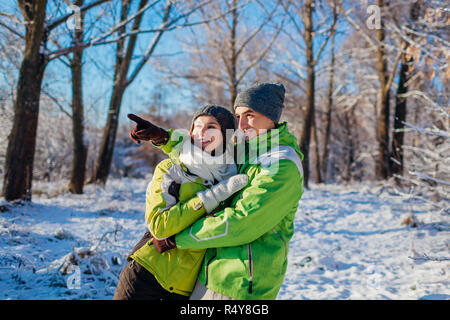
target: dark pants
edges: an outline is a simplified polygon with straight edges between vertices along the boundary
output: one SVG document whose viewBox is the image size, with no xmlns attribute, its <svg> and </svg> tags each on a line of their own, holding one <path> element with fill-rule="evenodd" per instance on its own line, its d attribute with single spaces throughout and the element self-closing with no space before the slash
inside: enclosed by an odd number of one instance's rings
<svg viewBox="0 0 450 320">
<path fill-rule="evenodd" d="M 113 300 L 187 300 L 189 297 L 169 292 L 162 287 L 151 273 L 134 260 L 130 260 L 120 274 L 119 282 L 114 295 Z M 130 255 L 132 254 L 148 242 L 151 238 L 151 234 L 147 231 L 144 236 L 133 249 Z"/>
</svg>

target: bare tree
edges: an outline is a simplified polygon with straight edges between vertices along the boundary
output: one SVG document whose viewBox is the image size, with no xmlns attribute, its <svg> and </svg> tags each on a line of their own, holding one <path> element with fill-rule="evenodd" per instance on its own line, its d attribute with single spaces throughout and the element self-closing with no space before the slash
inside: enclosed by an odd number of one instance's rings
<svg viewBox="0 0 450 320">
<path fill-rule="evenodd" d="M 311 135 L 314 128 L 315 116 L 316 74 L 316 68 L 320 58 L 335 28 L 337 19 L 337 15 L 333 13 L 331 21 L 320 19 L 323 21 L 317 21 L 317 14 L 316 7 L 320 11 L 324 10 L 323 3 L 312 0 L 298 1 L 300 2 L 288 1 L 283 5 L 286 13 L 290 18 L 295 35 L 289 34 L 290 39 L 295 43 L 297 48 L 301 48 L 303 43 L 305 62 L 301 69 L 305 70 L 306 75 L 303 78 L 305 82 L 306 94 L 306 105 L 304 109 L 304 117 L 300 137 L 300 148 L 304 156 L 303 162 L 305 187 L 308 187 L 309 175 L 309 154 Z M 320 158 L 317 153 L 316 158 L 317 177 L 320 182 Z M 293 64 L 298 69 L 299 62 L 294 60 Z M 333 2 L 330 7 L 336 7 L 337 3 Z M 316 44 L 320 45 L 318 49 L 313 48 Z M 319 41 L 318 35 L 321 35 L 322 41 Z M 318 29 L 325 26 L 325 30 Z M 298 42 L 298 37 L 302 40 Z"/>
<path fill-rule="evenodd" d="M 45 67 L 47 62 L 41 53 L 41 46 L 46 37 L 44 25 L 45 23 L 46 1 L 18 1 L 23 16 L 26 22 L 26 44 L 25 53 L 20 70 L 20 76 L 17 88 L 16 101 L 14 107 L 15 116 L 6 154 L 3 193 L 5 200 L 23 199 L 27 200 L 31 200 L 31 187 L 33 163 L 39 106 L 39 102 L 40 88 Z"/>
<path fill-rule="evenodd" d="M 335 62 L 335 30 L 332 30 L 331 39 L 331 51 L 330 66 L 328 84 L 327 107 L 326 113 L 325 132 L 324 137 L 322 159 L 321 166 L 323 175 L 321 176 L 326 180 L 328 163 L 329 145 L 331 130 L 331 118 L 333 106 L 334 86 Z M 337 21 L 337 9 L 336 2 L 334 2 L 333 13 L 336 17 L 335 18 Z M 318 182 L 323 182 L 322 180 Z"/>
<path fill-rule="evenodd" d="M 378 77 L 380 85 L 380 90 L 378 98 L 378 106 L 377 108 L 378 112 L 377 127 L 378 149 L 378 160 L 376 163 L 376 174 L 379 179 L 386 179 L 389 174 L 389 126 L 390 104 L 390 87 L 387 70 L 387 55 L 385 41 L 385 29 L 384 22 L 385 18 L 382 14 L 380 17 L 380 27 L 376 29 L 376 38 L 377 42 L 376 49 L 376 54 L 378 66 Z M 385 15 L 387 6 L 385 6 L 384 0 L 377 0 L 377 5 Z"/>
<path fill-rule="evenodd" d="M 85 179 L 87 155 L 88 151 L 87 141 L 84 137 L 84 114 L 83 99 L 82 80 L 83 48 L 80 47 L 74 50 L 70 65 L 72 76 L 72 127 L 74 143 L 73 144 L 73 154 L 72 167 L 69 185 L 69 191 L 76 194 L 82 194 Z M 73 41 L 75 46 L 79 43 L 83 43 L 84 33 L 84 14 L 81 12 L 80 19 L 77 23 L 79 24 L 75 29 Z M 79 7 L 83 6 L 85 0 L 75 0 L 74 4 Z"/>
<path fill-rule="evenodd" d="M 114 84 L 108 112 L 107 123 L 105 127 L 102 141 L 98 156 L 92 181 L 106 183 L 109 173 L 112 160 L 118 123 L 118 119 L 123 96 L 126 88 L 131 82 L 128 78 L 129 69 L 133 55 L 138 35 L 137 33 L 133 33 L 129 38 L 127 43 L 125 38 L 120 39 L 117 43 L 116 60 L 114 76 Z M 131 2 L 130 0 L 122 0 L 121 9 L 121 23 L 125 22 L 128 18 Z M 143 15 L 143 11 L 134 21 L 131 31 L 133 32 L 139 30 Z M 163 22 L 167 22 L 169 12 L 172 5 L 170 1 L 167 6 Z M 138 10 L 139 11 L 147 5 L 148 0 L 140 0 Z M 163 32 L 161 30 L 154 40 L 156 45 Z M 124 34 L 126 26 L 124 25 L 117 31 Z"/>
<path fill-rule="evenodd" d="M 396 73 L 397 67 L 402 57 L 402 45 L 399 44 L 398 37 L 386 26 L 390 25 L 396 12 L 397 12 L 395 3 L 386 2 L 383 0 L 377 0 L 376 5 L 378 9 L 378 25 L 373 28 L 375 32 L 368 32 L 366 19 L 361 19 L 358 23 L 348 14 L 342 10 L 343 14 L 356 31 L 360 33 L 367 42 L 368 45 L 375 54 L 376 60 L 376 67 L 378 79 L 378 91 L 376 109 L 376 136 L 378 144 L 377 157 L 375 164 L 375 174 L 378 179 L 386 179 L 392 174 L 391 169 L 393 167 L 392 154 L 390 147 L 390 128 L 391 117 L 390 103 L 391 105 L 390 93 Z M 401 105 L 396 111 L 401 113 Z M 399 142 L 400 136 L 397 136 L 396 144 Z M 394 124 L 398 126 L 401 121 Z M 400 118 L 403 116 L 397 113 Z"/>
<path fill-rule="evenodd" d="M 407 100 L 404 96 L 408 90 L 408 86 L 413 74 L 413 55 L 410 51 L 414 50 L 414 46 L 406 40 L 402 39 L 401 54 L 397 90 L 395 98 L 395 107 L 394 120 L 390 161 L 390 171 L 391 175 L 402 175 L 404 166 L 404 156 L 403 152 L 404 138 L 404 122 L 406 121 L 407 107 Z M 421 0 L 413 2 L 409 9 L 409 18 L 412 23 L 406 24 L 407 28 L 411 28 L 414 23 L 418 20 L 423 4 Z M 415 37 L 412 32 L 406 32 L 406 39 Z"/>
<path fill-rule="evenodd" d="M 398 99 L 404 99 L 408 101 L 408 110 L 402 123 L 405 142 L 401 143 L 404 159 L 403 165 L 405 168 L 403 174 L 399 173 L 394 175 L 396 179 L 414 188 L 419 198 L 423 198 L 427 195 L 427 201 L 432 201 L 440 209 L 439 202 L 449 198 L 448 188 L 450 176 L 450 169 L 448 161 L 450 148 L 450 129 L 448 101 L 449 97 L 448 87 L 448 66 L 449 40 L 446 23 L 449 17 L 442 3 L 430 1 L 417 1 L 411 5 L 409 15 L 408 23 L 399 28 L 397 24 L 391 24 L 392 31 L 400 35 L 407 44 L 406 58 L 408 62 L 407 78 L 408 82 L 402 85 L 407 86 L 407 90 L 400 85 L 397 89 L 406 91 L 398 94 Z M 402 73 L 399 74 L 399 82 L 402 77 Z M 410 70 L 415 70 L 411 75 Z"/>
<path fill-rule="evenodd" d="M 14 118 L 6 155 L 4 181 L 2 193 L 7 201 L 17 200 L 15 199 L 31 200 L 31 192 L 34 154 L 35 150 L 37 125 L 42 81 L 45 69 L 50 59 L 47 50 L 47 43 L 50 32 L 70 18 L 72 14 L 68 14 L 50 22 L 46 20 L 47 0 L 19 0 L 18 4 L 24 19 L 23 24 L 26 30 L 25 41 L 25 51 L 19 73 L 19 78 L 17 87 L 16 100 L 14 106 Z M 80 9 L 81 12 L 88 10 L 107 1 L 108 0 L 98 0 Z"/>
<path fill-rule="evenodd" d="M 196 88 L 196 99 L 203 102 L 208 101 L 232 107 L 240 86 L 257 78 L 252 73 L 257 69 L 275 42 L 283 27 L 283 21 L 276 20 L 279 7 L 278 2 L 271 2 L 267 5 L 259 1 L 251 1 L 234 0 L 230 1 L 216 1 L 210 6 L 198 11 L 201 20 L 210 22 L 190 29 L 193 36 L 187 39 L 186 35 L 181 41 L 184 47 L 184 52 L 189 57 L 184 62 L 171 68 L 160 68 L 166 73 L 170 80 L 178 85 L 187 79 L 190 86 Z M 260 16 L 251 29 L 246 22 L 250 12 L 259 11 Z"/>
<path fill-rule="evenodd" d="M 36 134 L 39 111 L 39 103 L 44 72 L 49 62 L 75 53 L 69 64 L 72 68 L 74 81 L 73 114 L 76 155 L 76 171 L 81 170 L 85 151 L 82 145 L 82 112 L 81 81 L 79 66 L 82 49 L 102 45 L 113 44 L 131 37 L 137 37 L 137 33 L 156 33 L 155 40 L 127 80 L 128 84 L 132 82 L 148 60 L 151 55 L 162 32 L 167 31 L 161 29 L 139 30 L 135 29 L 132 33 L 120 34 L 114 37 L 118 30 L 142 17 L 143 13 L 162 1 L 156 0 L 140 7 L 140 11 L 96 37 L 92 37 L 87 41 L 82 41 L 81 33 L 75 36 L 75 40 L 68 46 L 59 45 L 52 33 L 65 32 L 60 27 L 75 15 L 78 25 L 81 16 L 86 12 L 108 1 L 109 0 L 96 0 L 78 7 L 73 11 L 56 16 L 60 13 L 60 6 L 50 7 L 53 11 L 46 15 L 48 5 L 47 1 L 37 0 L 24 0 L 18 2 L 24 21 L 7 13 L 0 12 L 1 17 L 18 23 L 24 27 L 26 34 L 22 35 L 21 31 L 13 28 L 6 23 L 0 22 L 0 26 L 24 40 L 25 52 L 19 72 L 19 76 L 14 107 L 14 120 L 9 139 L 5 163 L 3 194 L 8 202 L 17 199 L 30 200 L 33 171 L 33 162 L 36 145 Z M 82 174 L 73 174 L 71 186 L 79 192 L 82 178 Z M 190 12 L 183 13 L 173 20 L 172 28 L 176 27 L 175 22 L 186 18 Z M 125 62 L 115 74 L 125 74 L 128 69 Z M 122 93 L 120 89 L 116 89 L 113 101 L 120 101 Z M 117 83 L 115 87 L 123 86 L 123 83 Z M 61 36 L 68 37 L 67 32 Z M 204 5 L 207 1 L 197 5 Z M 128 43 L 136 41 L 132 39 Z M 52 99 L 55 103 L 58 99 Z"/>
<path fill-rule="evenodd" d="M 134 21 L 132 28 L 128 33 L 126 30 L 126 22 L 130 20 L 129 13 L 131 2 L 130 0 L 122 0 L 121 21 L 118 29 L 119 35 L 117 43 L 116 59 L 113 90 L 109 106 L 109 110 L 106 124 L 97 160 L 91 182 L 102 183 L 106 183 L 111 165 L 115 143 L 116 134 L 118 126 L 118 121 L 122 99 L 126 89 L 136 78 L 153 54 L 159 43 L 163 34 L 167 31 L 204 22 L 190 23 L 186 20 L 195 12 L 212 1 L 206 1 L 194 4 L 180 9 L 178 15 L 171 15 L 175 5 L 172 0 L 168 0 L 164 6 L 161 24 L 157 29 L 143 30 L 139 27 L 143 17 L 144 9 L 159 2 L 148 3 L 148 0 L 140 0 L 138 11 L 133 15 Z M 139 34 L 150 32 L 155 33 L 154 37 L 147 47 L 141 58 L 137 60 L 133 70 L 130 72 L 130 68 L 137 40 Z M 128 34 L 128 41 L 125 42 L 123 34 Z M 176 24 L 183 19 L 187 21 L 183 24 Z"/>
</svg>

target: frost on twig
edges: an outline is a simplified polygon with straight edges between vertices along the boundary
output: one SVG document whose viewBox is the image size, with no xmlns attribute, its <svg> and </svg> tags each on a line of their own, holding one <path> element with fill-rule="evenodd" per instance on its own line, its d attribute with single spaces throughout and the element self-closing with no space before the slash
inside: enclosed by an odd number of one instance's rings
<svg viewBox="0 0 450 320">
<path fill-rule="evenodd" d="M 71 274 L 77 268 L 81 268 L 84 274 L 90 274 L 99 275 L 104 271 L 109 269 L 110 267 L 101 250 L 100 250 L 102 242 L 108 241 L 108 235 L 114 235 L 114 239 L 116 240 L 117 233 L 122 230 L 122 225 L 116 224 L 113 230 L 106 231 L 94 245 L 85 247 L 74 248 L 72 251 L 61 258 L 51 263 L 48 268 L 38 271 L 38 273 L 57 273 L 63 275 Z M 118 264 L 116 262 L 117 257 L 113 256 L 110 261 L 114 264 Z"/>
<path fill-rule="evenodd" d="M 413 252 L 413 256 L 408 256 L 408 258 L 415 260 L 435 261 L 450 261 L 450 257 L 436 257 L 428 256 L 427 254 L 423 253 L 418 253 L 414 251 Z"/>
</svg>

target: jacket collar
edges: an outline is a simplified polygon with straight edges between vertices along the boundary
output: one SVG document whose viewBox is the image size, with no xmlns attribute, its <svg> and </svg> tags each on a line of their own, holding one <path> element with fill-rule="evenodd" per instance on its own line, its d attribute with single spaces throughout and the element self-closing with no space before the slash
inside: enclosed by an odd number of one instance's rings
<svg viewBox="0 0 450 320">
<path fill-rule="evenodd" d="M 258 157 L 263 154 L 280 145 L 286 145 L 295 149 L 301 160 L 303 160 L 303 156 L 299 149 L 297 139 L 288 130 L 287 122 L 279 122 L 277 127 L 249 140 L 236 145 L 237 150 L 236 155 L 236 161 L 238 165 L 251 163 Z"/>
</svg>

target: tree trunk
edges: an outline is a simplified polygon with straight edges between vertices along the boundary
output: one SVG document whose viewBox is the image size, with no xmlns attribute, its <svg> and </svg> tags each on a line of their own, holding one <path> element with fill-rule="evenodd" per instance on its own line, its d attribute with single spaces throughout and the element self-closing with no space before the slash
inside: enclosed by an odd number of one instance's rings
<svg viewBox="0 0 450 320">
<path fill-rule="evenodd" d="M 3 189 L 2 193 L 6 201 L 11 201 L 19 199 L 30 201 L 31 197 L 34 155 L 35 151 L 39 109 L 39 104 L 42 80 L 47 61 L 43 51 L 45 49 L 46 37 L 45 26 L 46 0 L 25 1 L 19 1 L 20 8 L 27 23 L 26 28 L 25 51 L 19 73 L 19 78 L 17 88 L 16 99 L 14 105 L 14 115 L 13 126 L 9 138 L 5 162 L 5 168 Z"/>
<path fill-rule="evenodd" d="M 355 152 L 354 147 L 354 141 L 352 133 L 352 127 L 353 127 L 351 122 L 352 112 L 353 108 L 344 113 L 345 126 L 347 134 L 348 139 L 347 146 L 347 154 L 346 173 L 344 176 L 344 180 L 348 182 L 351 182 L 353 178 L 353 172 L 354 156 Z"/>
<path fill-rule="evenodd" d="M 304 174 L 304 184 L 306 188 L 308 187 L 309 173 L 309 151 L 311 132 L 312 123 L 314 116 L 314 105 L 315 83 L 314 57 L 313 54 L 313 29 L 312 22 L 313 0 L 305 0 L 305 8 L 306 12 L 304 22 L 305 29 L 304 33 L 306 60 L 307 65 L 306 100 L 306 108 L 304 118 L 304 122 L 301 133 L 300 140 L 300 149 L 304 156 L 303 162 Z"/>
<path fill-rule="evenodd" d="M 324 146 L 322 158 L 322 166 L 323 179 L 326 179 L 327 173 L 328 160 L 329 148 L 329 143 L 331 131 L 331 117 L 333 102 L 334 79 L 335 57 L 335 37 L 333 32 L 331 39 L 331 66 L 328 84 L 328 96 L 326 116 L 325 134 L 324 141 Z"/>
<path fill-rule="evenodd" d="M 127 81 L 127 76 L 132 57 L 137 39 L 137 34 L 133 34 L 129 38 L 124 58 L 122 55 L 123 53 L 120 43 L 118 44 L 117 51 L 117 62 L 112 95 L 110 102 L 106 127 L 105 127 L 102 141 L 94 173 L 93 182 L 106 183 L 110 171 L 115 143 L 119 116 L 123 95 L 129 83 Z M 132 30 L 138 30 L 143 16 L 143 13 L 134 19 L 134 21 Z M 127 11 L 130 4 L 129 1 L 125 1 L 123 5 L 122 12 Z M 141 0 L 139 6 L 139 10 L 147 4 L 148 0 Z"/>
<path fill-rule="evenodd" d="M 110 103 L 106 127 L 105 127 L 102 141 L 97 162 L 96 169 L 94 175 L 94 182 L 106 183 L 109 173 L 112 161 L 113 154 L 115 143 L 116 136 L 118 125 L 118 119 L 123 96 L 125 89 L 124 85 L 117 85 L 113 90 L 113 95 Z"/>
<path fill-rule="evenodd" d="M 230 87 L 230 104 L 232 111 L 234 108 L 234 102 L 237 96 L 237 60 L 236 37 L 236 32 L 238 20 L 237 4 L 237 0 L 234 0 L 233 3 L 234 8 L 231 13 L 232 13 L 232 27 L 230 32 L 231 52 L 229 79 Z"/>
<path fill-rule="evenodd" d="M 403 133 L 404 126 L 404 122 L 406 119 L 406 98 L 399 96 L 406 93 L 407 91 L 406 83 L 409 79 L 408 71 L 409 63 L 412 59 L 407 59 L 405 54 L 403 53 L 401 58 L 402 62 L 401 62 L 398 86 L 396 95 L 395 104 L 395 112 L 393 134 L 392 143 L 391 168 L 390 173 L 393 174 L 403 175 L 403 151 L 404 131 Z"/>
<path fill-rule="evenodd" d="M 72 127 L 74 143 L 73 148 L 73 159 L 71 175 L 69 183 L 69 192 L 76 194 L 82 194 L 85 179 L 86 169 L 86 164 L 88 151 L 88 147 L 84 138 L 84 113 L 82 87 L 82 63 L 83 49 L 81 48 L 75 50 L 71 61 L 72 83 Z M 83 15 L 81 15 L 81 29 L 75 30 L 74 43 L 82 43 L 84 34 L 83 27 Z M 81 7 L 84 0 L 76 0 L 74 5 Z"/>
<path fill-rule="evenodd" d="M 380 28 L 376 30 L 376 36 L 378 43 L 377 51 L 378 71 L 378 76 L 380 84 L 378 103 L 379 102 L 377 121 L 378 156 L 376 164 L 376 177 L 381 180 L 386 179 L 389 175 L 389 166 L 390 162 L 389 157 L 390 156 L 389 149 L 389 116 L 390 112 L 387 67 L 385 41 L 385 33 L 383 19 L 381 16 L 380 21 Z M 383 16 L 384 1 L 382 0 L 377 0 L 377 4 L 380 8 Z"/>
<path fill-rule="evenodd" d="M 406 94 L 408 90 L 407 84 L 411 77 L 410 67 L 411 67 L 413 60 L 412 55 L 407 55 L 407 51 L 409 44 L 405 41 L 403 45 L 403 52 L 401 58 L 401 64 L 395 102 L 395 112 L 393 133 L 391 163 L 391 174 L 402 175 L 404 166 L 403 150 L 404 138 L 404 122 L 406 121 L 407 107 L 407 99 L 401 95 Z M 411 21 L 417 21 L 421 6 L 421 1 L 416 1 L 411 5 L 410 16 Z M 408 36 L 412 36 L 409 33 Z"/>
<path fill-rule="evenodd" d="M 314 116 L 313 123 L 313 127 L 312 125 L 314 143 L 315 149 L 314 148 L 315 160 L 314 158 L 315 164 L 315 173 L 316 183 L 323 183 L 323 180 L 321 172 L 320 157 L 319 146 L 317 130 L 315 117 Z"/>
</svg>

